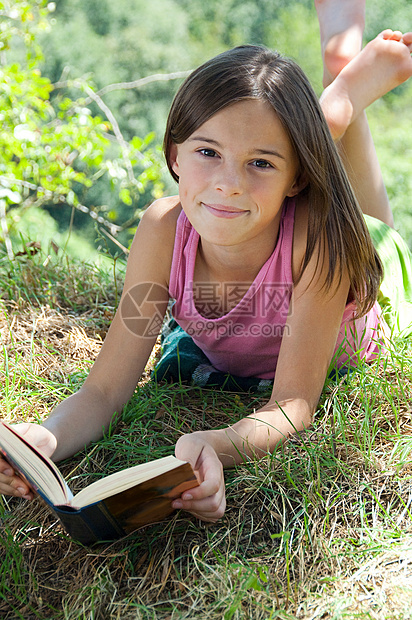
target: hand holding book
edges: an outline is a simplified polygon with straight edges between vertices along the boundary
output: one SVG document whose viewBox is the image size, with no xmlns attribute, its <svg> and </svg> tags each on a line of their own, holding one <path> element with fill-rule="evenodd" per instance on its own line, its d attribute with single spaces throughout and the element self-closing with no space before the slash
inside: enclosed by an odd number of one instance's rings
<svg viewBox="0 0 412 620">
<path fill-rule="evenodd" d="M 143 526 L 163 519 L 173 511 L 172 502 L 187 490 L 198 486 L 198 481 L 189 463 L 171 456 L 158 459 L 119 471 L 98 480 L 85 488 L 74 496 L 58 468 L 38 446 L 43 444 L 48 450 L 53 450 L 53 439 L 41 429 L 37 435 L 34 429 L 25 429 L 22 435 L 14 428 L 0 421 L 0 450 L 10 464 L 1 459 L 3 486 L 2 493 L 8 490 L 9 494 L 16 495 L 14 484 L 22 484 L 19 478 L 7 480 L 7 468 L 14 468 L 43 499 L 61 521 L 68 532 L 73 538 L 86 544 L 119 538 Z M 35 436 L 38 445 L 33 444 L 30 434 Z"/>
<path fill-rule="evenodd" d="M 29 500 L 33 499 L 34 493 L 26 481 L 19 474 L 14 471 L 12 467 L 7 461 L 0 457 L 0 494 L 9 495 L 23 498 Z M 56 440 L 53 434 L 43 426 L 35 423 L 21 423 L 13 425 L 13 429 L 20 435 L 27 440 L 34 446 L 42 451 L 46 456 L 51 457 L 56 447 Z"/>
<path fill-rule="evenodd" d="M 181 436 L 176 445 L 175 453 L 178 458 L 190 462 L 200 482 L 199 486 L 183 493 L 181 497 L 175 500 L 172 504 L 173 508 L 186 510 L 204 521 L 215 522 L 223 516 L 226 507 L 225 490 L 225 483 L 222 463 L 211 440 L 212 434 L 203 431 L 199 431 Z"/>
</svg>

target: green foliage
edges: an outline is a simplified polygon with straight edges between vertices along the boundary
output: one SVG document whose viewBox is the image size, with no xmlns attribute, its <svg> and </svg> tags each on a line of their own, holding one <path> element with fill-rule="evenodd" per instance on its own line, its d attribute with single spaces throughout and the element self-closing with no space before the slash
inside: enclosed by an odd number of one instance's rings
<svg viewBox="0 0 412 620">
<path fill-rule="evenodd" d="M 412 148 L 410 141 L 412 129 L 412 118 L 410 110 L 410 106 L 412 91 L 412 83 L 399 88 L 374 104 L 368 114 L 369 121 L 377 150 L 388 195 L 394 215 L 395 226 L 412 250 L 412 212 L 410 206 L 410 198 L 412 194 L 411 157 Z"/>
<path fill-rule="evenodd" d="M 0 30 L 0 50 L 3 56 L 5 52 L 10 50 L 15 38 L 19 39 L 23 43 L 25 55 L 27 61 L 38 58 L 41 52 L 37 42 L 37 37 L 38 33 L 48 28 L 47 14 L 54 8 L 54 3 L 45 4 L 44 0 L 7 0 L 0 3 L 0 16 L 2 19 L 2 27 Z"/>
<path fill-rule="evenodd" d="M 54 6 L 50 3 L 46 6 L 43 0 L 0 3 L 2 60 L 0 71 L 0 116 L 2 124 L 2 148 L 0 152 L 0 211 L 3 238 L 12 256 L 12 250 L 9 226 L 16 221 L 6 217 L 6 211 L 18 205 L 21 211 L 33 205 L 57 204 L 79 207 L 88 190 L 98 183 L 109 183 L 116 203 L 122 202 L 129 207 L 140 208 L 139 201 L 149 186 L 154 196 L 161 191 L 159 158 L 157 149 L 152 147 L 152 135 L 143 140 L 135 137 L 129 143 L 125 140 L 112 113 L 86 79 L 53 85 L 48 77 L 43 76 L 39 68 L 42 57 L 37 41 L 37 34 L 48 27 L 47 15 Z M 117 212 L 113 205 L 94 205 L 94 215 L 102 211 L 106 220 L 116 220 Z M 8 62 L 8 51 L 15 47 L 19 50 L 20 62 Z M 92 113 L 91 103 L 100 107 L 106 118 Z M 75 89 L 79 95 L 75 99 L 70 93 Z M 106 225 L 102 218 L 99 223 Z"/>
<path fill-rule="evenodd" d="M 63 254 L 65 252 L 71 256 L 75 256 L 82 260 L 87 261 L 96 254 L 96 250 L 93 245 L 85 236 L 82 232 L 74 229 L 64 231 L 60 231 L 57 221 L 44 209 L 33 205 L 29 209 L 14 208 L 9 210 L 8 217 L 8 221 L 10 236 L 13 248 L 19 248 L 24 252 L 26 247 L 34 243 L 41 246 L 46 254 L 42 256 L 44 261 L 49 254 L 53 255 L 57 253 Z"/>
<path fill-rule="evenodd" d="M 108 128 L 99 117 L 93 117 L 81 101 L 73 101 L 64 97 L 54 108 L 49 100 L 52 87 L 50 81 L 42 76 L 38 69 L 23 68 L 16 63 L 2 68 L 0 72 L 0 106 L 2 111 L 3 137 L 3 148 L 1 153 L 0 168 L 10 182 L 10 186 L 20 193 L 20 199 L 14 201 L 20 203 L 31 197 L 32 183 L 36 186 L 36 198 L 39 203 L 50 199 L 50 193 L 56 194 L 59 199 L 66 198 L 73 204 L 77 202 L 73 187 L 74 182 L 87 186 L 93 184 L 89 177 L 91 169 L 99 168 L 104 160 L 104 154 L 109 142 L 104 133 Z M 3 177 L 2 182 L 8 183 Z"/>
<path fill-rule="evenodd" d="M 3 310 L 3 301 L 21 309 L 34 306 L 41 308 L 56 309 L 66 308 L 74 314 L 98 309 L 100 322 L 105 320 L 104 307 L 117 305 L 118 295 L 124 276 L 124 265 L 100 255 L 98 260 L 91 262 L 73 260 L 67 255 L 55 252 L 53 243 L 48 248 L 45 241 L 42 245 L 23 240 L 23 250 L 17 253 L 11 262 L 0 245 L 0 318 Z M 40 228 L 50 225 L 46 220 L 54 220 L 46 213 L 38 208 L 40 214 L 37 224 Z M 31 216 L 37 209 L 30 209 L 25 213 L 25 217 Z M 30 224 L 36 227 L 36 221 Z"/>
<path fill-rule="evenodd" d="M 366 5 L 366 13 L 365 36 L 366 40 L 371 40 L 380 32 L 386 28 L 390 28 L 394 30 L 408 31 L 411 29 L 412 17 L 412 4 L 404 0 L 387 0 L 383 2 L 380 0 L 367 0 Z"/>
<path fill-rule="evenodd" d="M 179 82 L 176 78 L 148 83 L 143 87 L 124 88 L 122 84 L 155 74 L 189 70 L 225 48 L 244 43 L 264 44 L 294 58 L 307 73 L 317 93 L 321 92 L 322 67 L 317 20 L 313 0 L 261 0 L 156 0 L 118 0 L 115 4 L 105 0 L 59 0 L 55 3 L 42 0 L 10 0 L 0 3 L 0 118 L 2 126 L 3 147 L 0 153 L 0 215 L 16 204 L 21 210 L 33 205 L 45 205 L 61 229 L 75 227 L 92 246 L 96 235 L 94 223 L 108 227 L 123 245 L 129 246 L 132 228 L 123 229 L 122 221 L 136 225 L 136 217 L 149 202 L 164 191 L 174 194 L 176 186 L 167 173 L 160 152 L 160 144 L 168 109 Z M 400 158 L 399 137 L 406 136 L 399 119 L 408 118 L 410 98 L 409 87 L 401 87 L 370 111 L 373 132 L 398 227 L 412 245 L 412 222 L 407 206 L 411 194 L 407 158 Z M 365 42 L 386 27 L 409 29 L 412 22 L 412 4 L 403 0 L 367 0 Z M 16 240 L 20 231 L 16 228 L 9 233 Z M 7 220 L 8 227 L 16 226 L 14 217 Z M 73 221 L 72 206 L 79 207 Z M 20 218 L 19 227 L 23 226 L 26 218 Z M 119 87 L 105 89 L 113 83 Z"/>
<path fill-rule="evenodd" d="M 270 21 L 267 27 L 267 43 L 270 47 L 274 47 L 297 62 L 310 78 L 312 86 L 319 96 L 322 90 L 321 80 L 323 71 L 317 18 L 312 6 L 308 7 L 303 3 L 297 2 L 286 6 L 278 11 L 277 18 Z"/>
</svg>

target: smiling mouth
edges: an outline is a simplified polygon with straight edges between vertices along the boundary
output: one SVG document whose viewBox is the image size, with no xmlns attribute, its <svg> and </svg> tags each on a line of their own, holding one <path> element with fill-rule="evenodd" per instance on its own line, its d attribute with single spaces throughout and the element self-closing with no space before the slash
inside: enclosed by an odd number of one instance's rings
<svg viewBox="0 0 412 620">
<path fill-rule="evenodd" d="M 201 203 L 206 209 L 214 215 L 218 217 L 225 218 L 234 218 L 242 215 L 248 212 L 242 209 L 237 208 L 219 204 L 213 204 Z"/>
</svg>

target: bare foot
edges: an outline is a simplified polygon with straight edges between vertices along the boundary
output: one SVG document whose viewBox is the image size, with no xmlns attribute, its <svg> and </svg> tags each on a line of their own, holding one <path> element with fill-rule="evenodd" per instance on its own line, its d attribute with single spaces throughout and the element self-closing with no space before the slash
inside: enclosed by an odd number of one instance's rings
<svg viewBox="0 0 412 620">
<path fill-rule="evenodd" d="M 319 22 L 324 71 L 323 82 L 324 87 L 328 86 L 340 72 L 360 51 L 362 47 L 362 41 L 365 19 L 365 0 L 314 0 Z"/>
<path fill-rule="evenodd" d="M 325 90 L 320 98 L 320 102 L 334 140 L 338 140 L 343 135 L 350 123 L 358 117 L 361 112 L 373 102 L 412 76 L 412 31 L 403 35 L 399 31 L 385 30 L 373 40 L 352 60 L 343 69 L 332 83 Z"/>
</svg>

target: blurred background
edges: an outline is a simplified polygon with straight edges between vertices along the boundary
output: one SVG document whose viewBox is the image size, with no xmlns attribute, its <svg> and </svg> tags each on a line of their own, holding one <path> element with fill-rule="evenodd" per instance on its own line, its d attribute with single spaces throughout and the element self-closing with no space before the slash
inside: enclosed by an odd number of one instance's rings
<svg viewBox="0 0 412 620">
<path fill-rule="evenodd" d="M 169 178 L 161 152 L 162 137 L 170 103 L 186 72 L 221 51 L 242 43 L 265 44 L 295 59 L 307 73 L 316 92 L 321 93 L 322 68 L 317 19 L 312 0 L 142 0 L 57 0 L 53 2 L 15 0 L 0 3 L 0 117 L 2 125 L 2 145 L 0 149 L 0 239 L 9 254 L 41 246 L 47 252 L 65 252 L 84 260 L 95 260 L 97 252 L 125 255 L 143 210 L 157 196 L 176 193 L 176 184 Z M 395 216 L 396 226 L 412 249 L 412 84 L 412 79 L 370 107 L 368 114 Z M 367 0 L 365 43 L 386 27 L 405 31 L 412 29 L 412 3 L 405 0 Z"/>
</svg>

